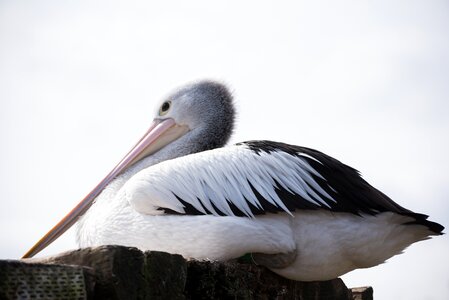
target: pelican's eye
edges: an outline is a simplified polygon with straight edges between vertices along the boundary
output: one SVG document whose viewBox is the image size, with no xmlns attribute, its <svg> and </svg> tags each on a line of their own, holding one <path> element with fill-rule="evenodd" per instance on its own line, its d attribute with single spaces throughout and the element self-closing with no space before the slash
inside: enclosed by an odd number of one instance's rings
<svg viewBox="0 0 449 300">
<path fill-rule="evenodd" d="M 166 114 L 169 110 L 171 106 L 171 101 L 168 101 L 164 102 L 160 108 L 159 113 L 160 116 L 162 116 Z"/>
</svg>

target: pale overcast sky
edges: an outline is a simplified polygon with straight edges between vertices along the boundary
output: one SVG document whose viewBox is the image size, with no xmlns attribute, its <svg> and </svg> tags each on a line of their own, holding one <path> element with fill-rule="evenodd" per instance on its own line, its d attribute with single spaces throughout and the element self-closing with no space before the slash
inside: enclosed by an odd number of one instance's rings
<svg viewBox="0 0 449 300">
<path fill-rule="evenodd" d="M 239 111 L 238 122 L 232 142 L 254 139 L 268 139 L 316 148 L 360 170 L 368 181 L 407 208 L 430 215 L 432 220 L 449 226 L 448 175 L 449 159 L 449 3 L 445 1 L 165 1 L 4 1 L 0 2 L 0 180 L 1 184 L 0 237 L 0 258 L 18 258 L 82 198 L 104 176 L 147 129 L 160 98 L 178 86 L 193 80 L 208 78 L 225 81 L 234 92 Z M 447 235 L 413 245 L 402 254 L 377 267 L 353 272 L 342 277 L 348 286 L 372 285 L 377 299 L 443 299 L 449 295 L 449 241 Z M 41 254 L 48 255 L 77 247 L 72 229 Z"/>
</svg>

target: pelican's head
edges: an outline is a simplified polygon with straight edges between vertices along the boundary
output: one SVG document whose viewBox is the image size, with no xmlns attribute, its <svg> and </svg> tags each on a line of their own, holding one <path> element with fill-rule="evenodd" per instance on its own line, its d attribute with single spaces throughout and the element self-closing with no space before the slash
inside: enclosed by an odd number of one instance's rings
<svg viewBox="0 0 449 300">
<path fill-rule="evenodd" d="M 169 156 L 174 157 L 191 153 L 199 152 L 223 146 L 228 141 L 233 129 L 235 112 L 231 95 L 226 87 L 219 83 L 211 81 L 201 81 L 181 88 L 164 99 L 157 107 L 154 119 L 148 131 L 130 153 L 132 159 L 124 169 L 139 161 L 143 158 L 151 155 L 178 139 L 178 146 L 171 151 L 177 151 L 180 153 L 173 153 Z"/>
<path fill-rule="evenodd" d="M 80 203 L 25 254 L 23 258 L 32 257 L 54 241 L 68 229 L 86 212 L 103 189 L 116 177 L 137 162 L 157 152 L 175 141 L 191 152 L 198 152 L 223 146 L 228 140 L 232 132 L 234 121 L 234 108 L 231 95 L 226 87 L 219 83 L 211 81 L 201 81 L 181 88 L 163 100 L 157 109 L 155 117 L 147 132 L 120 162 L 116 166 Z"/>
<path fill-rule="evenodd" d="M 182 128 L 179 132 L 190 131 L 208 136 L 195 140 L 201 145 L 195 145 L 196 151 L 201 151 L 223 146 L 228 140 L 233 130 L 235 112 L 231 94 L 225 86 L 219 83 L 211 81 L 203 81 L 188 85 L 178 90 L 167 97 L 161 102 L 157 109 L 154 122 L 171 123 L 175 126 Z"/>
</svg>

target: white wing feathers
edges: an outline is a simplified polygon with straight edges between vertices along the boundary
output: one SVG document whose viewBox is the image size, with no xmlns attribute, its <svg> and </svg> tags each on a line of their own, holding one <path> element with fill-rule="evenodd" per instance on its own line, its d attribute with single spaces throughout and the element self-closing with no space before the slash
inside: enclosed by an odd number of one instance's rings
<svg viewBox="0 0 449 300">
<path fill-rule="evenodd" d="M 163 214 L 166 209 L 182 214 L 186 213 L 185 206 L 182 201 L 190 205 L 199 213 L 206 214 L 235 216 L 235 208 L 248 217 L 255 216 L 249 205 L 258 210 L 264 210 L 260 201 L 267 201 L 281 211 L 291 213 L 277 193 L 275 188 L 280 188 L 297 195 L 319 207 L 329 207 L 324 198 L 334 201 L 311 176 L 322 178 L 320 174 L 310 166 L 302 154 L 292 155 L 282 151 L 275 151 L 268 153 L 262 151 L 257 153 L 244 145 L 236 145 L 194 154 L 162 162 L 141 171 L 131 178 L 124 186 L 122 191 L 134 209 L 143 214 L 158 215 Z M 260 195 L 258 199 L 253 189 Z"/>
</svg>

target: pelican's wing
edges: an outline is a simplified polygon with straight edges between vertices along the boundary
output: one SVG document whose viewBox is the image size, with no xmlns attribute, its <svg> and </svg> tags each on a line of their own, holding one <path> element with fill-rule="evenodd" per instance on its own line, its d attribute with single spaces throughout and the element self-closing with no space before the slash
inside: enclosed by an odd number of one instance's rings
<svg viewBox="0 0 449 300">
<path fill-rule="evenodd" d="M 383 211 L 394 211 L 400 213 L 410 213 L 362 179 L 357 171 L 322 153 L 311 149 L 268 141 L 250 141 L 227 147 L 194 154 L 163 162 L 141 171 L 131 178 L 123 188 L 126 198 L 138 212 L 152 215 L 168 213 L 187 214 L 208 214 L 252 217 L 257 214 L 281 212 L 290 213 L 296 209 L 322 209 L 359 214 L 360 212 L 373 214 Z"/>
</svg>

